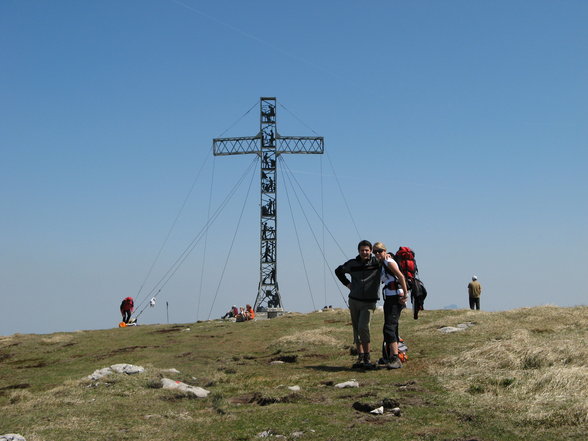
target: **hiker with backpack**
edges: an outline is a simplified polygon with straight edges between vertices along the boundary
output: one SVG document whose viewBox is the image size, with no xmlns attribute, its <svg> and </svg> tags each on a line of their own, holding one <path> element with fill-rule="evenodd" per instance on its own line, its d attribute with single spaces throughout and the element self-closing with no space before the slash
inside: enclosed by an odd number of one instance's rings
<svg viewBox="0 0 588 441">
<path fill-rule="evenodd" d="M 384 324 L 383 328 L 384 340 L 384 345 L 383 356 L 380 362 L 390 369 L 397 369 L 402 367 L 402 363 L 399 357 L 399 353 L 398 344 L 400 340 L 398 326 L 400 315 L 402 310 L 406 304 L 408 291 L 405 278 L 396 262 L 390 254 L 388 254 L 386 247 L 382 242 L 375 242 L 373 249 L 374 255 L 381 265 L 380 274 L 380 280 L 382 284 L 382 295 L 384 299 Z"/>
<path fill-rule="evenodd" d="M 120 311 L 122 315 L 122 320 L 125 324 L 129 323 L 131 319 L 131 315 L 134 310 L 134 301 L 132 297 L 126 297 L 122 302 L 120 306 Z"/>
<path fill-rule="evenodd" d="M 340 282 L 350 290 L 349 297 L 349 307 L 353 331 L 354 342 L 357 348 L 358 358 L 357 362 L 353 364 L 353 368 L 373 369 L 377 366 L 370 361 L 370 327 L 371 319 L 376 308 L 376 303 L 379 298 L 378 294 L 380 283 L 380 263 L 372 254 L 372 244 L 365 239 L 358 243 L 358 254 L 355 258 L 348 261 L 336 268 L 335 273 Z M 351 275 L 351 281 L 347 278 L 346 274 Z"/>
</svg>

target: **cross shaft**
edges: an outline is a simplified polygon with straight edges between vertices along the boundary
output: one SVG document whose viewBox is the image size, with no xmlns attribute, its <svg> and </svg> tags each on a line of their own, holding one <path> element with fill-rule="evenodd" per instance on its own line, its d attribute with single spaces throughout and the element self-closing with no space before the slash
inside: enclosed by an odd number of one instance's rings
<svg viewBox="0 0 588 441">
<path fill-rule="evenodd" d="M 213 155 L 218 156 L 223 156 L 243 154 L 257 154 L 261 160 L 260 183 L 260 272 L 257 297 L 254 306 L 255 311 L 266 309 L 270 311 L 284 311 L 277 278 L 277 158 L 282 154 L 322 154 L 324 150 L 324 137 L 280 136 L 277 131 L 276 110 L 276 97 L 260 97 L 260 132 L 254 137 L 213 138 Z"/>
</svg>

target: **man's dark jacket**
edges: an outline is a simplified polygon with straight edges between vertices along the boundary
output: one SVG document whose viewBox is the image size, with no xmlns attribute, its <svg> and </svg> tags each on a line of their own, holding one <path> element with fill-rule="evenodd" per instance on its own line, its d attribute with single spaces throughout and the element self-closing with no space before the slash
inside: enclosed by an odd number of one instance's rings
<svg viewBox="0 0 588 441">
<path fill-rule="evenodd" d="M 380 263 L 373 255 L 366 261 L 362 261 L 359 255 L 354 259 L 349 260 L 335 269 L 335 273 L 338 279 L 346 286 L 350 283 L 345 274 L 350 274 L 351 278 L 351 290 L 349 294 L 349 298 L 360 301 L 367 302 L 374 302 L 378 301 L 378 295 L 380 283 Z"/>
</svg>

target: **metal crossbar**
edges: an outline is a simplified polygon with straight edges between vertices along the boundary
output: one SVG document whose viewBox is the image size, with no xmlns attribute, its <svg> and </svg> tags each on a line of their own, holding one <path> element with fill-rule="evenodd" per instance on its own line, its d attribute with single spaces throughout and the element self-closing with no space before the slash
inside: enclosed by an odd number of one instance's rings
<svg viewBox="0 0 588 441">
<path fill-rule="evenodd" d="M 260 182 L 260 262 L 258 291 L 254 306 L 255 311 L 271 310 L 276 311 L 284 311 L 277 278 L 277 191 L 278 187 L 276 166 L 278 157 L 282 154 L 322 154 L 324 150 L 324 137 L 280 136 L 277 131 L 276 108 L 276 97 L 261 97 L 260 102 L 260 131 L 256 136 L 248 137 L 213 138 L 213 155 L 218 156 L 225 156 L 243 154 L 257 154 L 261 159 Z"/>
</svg>

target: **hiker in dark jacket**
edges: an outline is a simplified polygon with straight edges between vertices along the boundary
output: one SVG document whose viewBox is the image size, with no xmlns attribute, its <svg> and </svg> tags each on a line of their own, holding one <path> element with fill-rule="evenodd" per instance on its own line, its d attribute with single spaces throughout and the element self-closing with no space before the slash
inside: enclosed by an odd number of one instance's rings
<svg viewBox="0 0 588 441">
<path fill-rule="evenodd" d="M 349 307 L 353 330 L 354 342 L 357 348 L 358 359 L 353 368 L 375 368 L 370 359 L 370 325 L 372 316 L 376 308 L 380 283 L 380 263 L 372 254 L 372 244 L 366 240 L 362 240 L 358 245 L 359 255 L 336 268 L 335 273 L 341 283 L 350 289 L 349 298 Z M 351 283 L 347 278 L 346 274 L 351 275 Z"/>
</svg>

